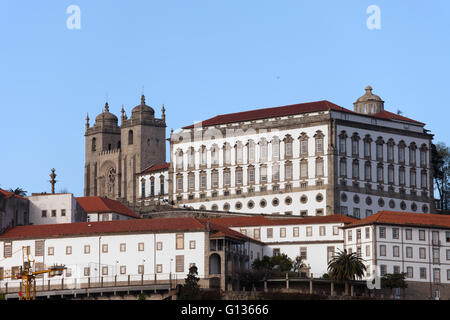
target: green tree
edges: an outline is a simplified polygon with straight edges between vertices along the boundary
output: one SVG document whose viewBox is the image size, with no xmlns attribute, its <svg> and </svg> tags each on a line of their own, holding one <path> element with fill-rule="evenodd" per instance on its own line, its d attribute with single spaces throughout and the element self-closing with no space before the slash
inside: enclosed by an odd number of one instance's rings
<svg viewBox="0 0 450 320">
<path fill-rule="evenodd" d="M 187 278 L 185 278 L 185 284 L 181 287 L 180 292 L 180 299 L 185 300 L 195 300 L 200 298 L 200 288 L 197 282 L 201 279 L 200 278 L 196 276 L 198 275 L 198 270 L 196 266 L 193 266 L 189 268 L 189 273 L 187 274 Z"/>
<path fill-rule="evenodd" d="M 393 274 L 384 274 L 386 275 L 381 278 L 381 286 L 384 288 L 390 288 L 391 292 L 391 297 L 393 294 L 393 290 L 394 288 L 398 288 L 402 289 L 407 288 L 408 285 L 407 285 L 406 281 L 405 283 L 406 273 L 395 273 Z"/>
<path fill-rule="evenodd" d="M 266 274 L 270 273 L 273 269 L 274 265 L 271 257 L 267 256 L 263 256 L 263 258 L 261 259 L 255 259 L 253 263 L 252 264 L 252 269 L 262 272 Z"/>
<path fill-rule="evenodd" d="M 433 174 L 435 189 L 437 189 L 440 199 L 440 207 L 443 213 L 444 212 L 448 211 L 450 206 L 449 199 L 448 199 L 450 188 L 450 149 L 442 142 L 435 144 L 431 144 L 431 156 L 432 158 L 431 163 Z"/>
<path fill-rule="evenodd" d="M 293 262 L 292 267 L 293 271 L 301 273 L 300 272 L 300 270 L 305 267 L 306 267 L 306 265 L 303 261 L 303 258 L 301 256 L 297 256 Z"/>
<path fill-rule="evenodd" d="M 23 190 L 24 189 L 17 187 L 19 188 L 13 189 L 9 189 L 9 192 L 11 192 L 17 195 L 21 196 L 25 196 L 27 195 L 27 191 Z"/>
<path fill-rule="evenodd" d="M 328 264 L 328 271 L 331 279 L 345 282 L 345 295 L 349 295 L 349 281 L 362 278 L 366 269 L 366 267 L 363 262 L 364 260 L 355 253 L 348 254 L 346 248 L 342 251 L 338 249 L 340 252 L 336 255 L 332 257 Z"/>
<path fill-rule="evenodd" d="M 281 272 L 287 272 L 292 270 L 293 266 L 293 261 L 287 255 L 283 253 L 284 254 L 279 254 L 275 255 L 271 258 L 273 266 L 273 268 Z"/>
</svg>

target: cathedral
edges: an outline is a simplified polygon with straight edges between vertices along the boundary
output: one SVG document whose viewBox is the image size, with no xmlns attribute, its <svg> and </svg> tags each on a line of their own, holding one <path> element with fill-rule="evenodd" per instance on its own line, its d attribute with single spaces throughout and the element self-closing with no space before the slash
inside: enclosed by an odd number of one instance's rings
<svg viewBox="0 0 450 320">
<path fill-rule="evenodd" d="M 103 196 L 132 204 L 136 202 L 137 188 L 136 175 L 151 166 L 165 161 L 166 148 L 165 121 L 165 110 L 163 105 L 161 118 L 156 118 L 154 109 L 146 104 L 144 95 L 142 95 L 140 104 L 132 109 L 131 117 L 129 119 L 122 105 L 120 126 L 116 116 L 109 111 L 108 103 L 105 104 L 104 111 L 96 117 L 92 127 L 89 123 L 89 115 L 86 119 L 85 142 L 85 179 L 84 196 Z"/>
</svg>

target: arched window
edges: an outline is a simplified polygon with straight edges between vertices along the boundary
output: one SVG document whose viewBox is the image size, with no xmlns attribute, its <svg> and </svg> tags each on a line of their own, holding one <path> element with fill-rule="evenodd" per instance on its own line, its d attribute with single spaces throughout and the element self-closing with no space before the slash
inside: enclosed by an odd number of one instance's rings
<svg viewBox="0 0 450 320">
<path fill-rule="evenodd" d="M 96 137 L 92 138 L 92 151 L 96 151 L 96 138 L 94 138 Z"/>
<path fill-rule="evenodd" d="M 133 144 L 133 131 L 131 130 L 129 130 L 128 135 L 128 144 L 131 145 Z"/>
</svg>

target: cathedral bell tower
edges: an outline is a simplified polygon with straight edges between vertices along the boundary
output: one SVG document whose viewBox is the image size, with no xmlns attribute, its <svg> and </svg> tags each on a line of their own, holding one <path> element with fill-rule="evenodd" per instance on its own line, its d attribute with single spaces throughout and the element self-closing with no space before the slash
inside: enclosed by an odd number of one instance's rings
<svg viewBox="0 0 450 320">
<path fill-rule="evenodd" d="M 161 119 L 156 119 L 154 109 L 145 104 L 145 96 L 142 95 L 140 104 L 133 108 L 131 118 L 127 117 L 123 105 L 121 112 L 121 126 L 118 125 L 118 118 L 110 112 L 108 103 L 105 104 L 104 111 L 96 117 L 94 125 L 90 128 L 89 117 L 86 118 L 85 147 L 86 158 L 85 163 L 85 181 L 84 196 L 103 196 L 114 199 L 135 203 L 137 196 L 137 184 L 136 175 L 151 165 L 165 162 L 165 121 L 164 106 Z"/>
</svg>

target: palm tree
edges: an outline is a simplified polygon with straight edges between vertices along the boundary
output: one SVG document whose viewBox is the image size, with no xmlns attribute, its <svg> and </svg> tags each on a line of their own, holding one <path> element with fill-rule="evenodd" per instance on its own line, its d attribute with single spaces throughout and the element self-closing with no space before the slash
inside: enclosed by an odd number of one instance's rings
<svg viewBox="0 0 450 320">
<path fill-rule="evenodd" d="M 27 192 L 28 191 L 23 190 L 23 189 L 19 187 L 17 188 L 13 190 L 14 189 L 9 189 L 9 192 L 11 192 L 15 194 L 16 195 L 22 196 L 26 196 Z"/>
<path fill-rule="evenodd" d="M 336 255 L 332 257 L 328 264 L 328 269 L 331 279 L 341 281 L 345 281 L 345 295 L 349 295 L 349 281 L 354 280 L 357 278 L 362 278 L 366 269 L 366 267 L 363 262 L 364 260 L 359 256 L 355 253 L 348 254 L 346 249 L 342 251 L 338 249 L 340 252 Z"/>
</svg>

